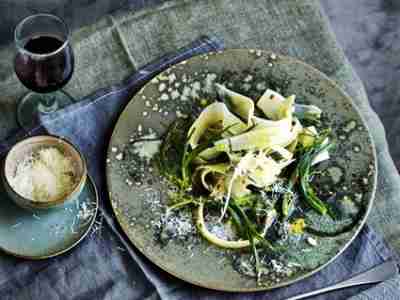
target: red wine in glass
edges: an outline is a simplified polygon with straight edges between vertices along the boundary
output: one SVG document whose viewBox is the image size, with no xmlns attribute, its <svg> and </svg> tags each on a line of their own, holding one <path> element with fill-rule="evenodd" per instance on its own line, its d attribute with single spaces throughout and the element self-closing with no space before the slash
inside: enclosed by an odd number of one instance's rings
<svg viewBox="0 0 400 300">
<path fill-rule="evenodd" d="M 59 18 L 53 15 L 47 14 L 37 14 L 26 18 L 19 23 L 15 30 L 15 41 L 17 50 L 14 63 L 15 73 L 22 84 L 33 92 L 29 93 L 21 99 L 18 107 L 17 118 L 20 125 L 26 129 L 30 129 L 35 123 L 39 122 L 41 115 L 51 113 L 74 102 L 72 98 L 60 89 L 69 82 L 72 76 L 74 68 L 74 57 L 72 48 L 69 39 L 69 31 L 67 25 Z"/>
<path fill-rule="evenodd" d="M 16 55 L 15 62 L 15 71 L 20 81 L 29 89 L 38 93 L 48 93 L 56 91 L 64 86 L 70 79 L 73 73 L 74 63 L 74 59 L 70 44 L 63 47 L 64 41 L 60 37 L 48 35 L 31 36 L 27 41 L 23 47 L 29 54 L 21 51 Z M 31 53 L 39 55 L 38 57 L 32 56 Z"/>
</svg>

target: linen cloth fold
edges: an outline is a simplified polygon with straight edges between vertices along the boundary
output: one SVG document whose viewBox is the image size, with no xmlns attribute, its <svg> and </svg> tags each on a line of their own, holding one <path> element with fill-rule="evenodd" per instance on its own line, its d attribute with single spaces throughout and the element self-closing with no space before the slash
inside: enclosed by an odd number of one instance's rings
<svg viewBox="0 0 400 300">
<path fill-rule="evenodd" d="M 26 132 L 19 130 L 0 144 L 0 156 L 5 154 L 10 147 L 17 141 L 28 136 L 47 133 L 63 136 L 76 145 L 85 155 L 88 162 L 89 172 L 95 180 L 100 196 L 100 214 L 98 218 L 104 220 L 101 235 L 93 234 L 78 247 L 65 255 L 42 262 L 33 262 L 16 259 L 6 256 L 0 256 L 0 299 L 146 299 L 285 299 L 289 296 L 327 286 L 366 270 L 392 257 L 393 254 L 378 235 L 366 225 L 359 235 L 344 253 L 326 268 L 311 277 L 290 286 L 267 292 L 247 293 L 243 294 L 218 292 L 194 286 L 175 278 L 161 270 L 146 259 L 129 243 L 113 217 L 112 209 L 109 204 L 105 179 L 105 161 L 106 149 L 115 121 L 135 91 L 141 88 L 145 82 L 169 66 L 197 54 L 223 49 L 223 44 L 216 38 L 203 37 L 174 54 L 168 55 L 140 69 L 122 83 L 96 92 L 77 103 L 57 112 L 41 117 L 41 124 Z M 368 287 L 357 287 L 320 296 L 314 299 L 344 299 L 364 291 Z M 368 292 L 357 297 L 369 296 Z"/>
</svg>

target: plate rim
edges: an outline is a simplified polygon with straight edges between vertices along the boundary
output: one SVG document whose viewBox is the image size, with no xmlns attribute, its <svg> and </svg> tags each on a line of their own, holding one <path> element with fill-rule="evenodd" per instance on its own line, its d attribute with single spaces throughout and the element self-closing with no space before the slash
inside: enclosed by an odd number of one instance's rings
<svg viewBox="0 0 400 300">
<path fill-rule="evenodd" d="M 200 287 L 218 291 L 229 292 L 240 292 L 238 293 L 269 291 L 294 284 L 314 275 L 335 261 L 351 244 L 359 234 L 364 226 L 370 213 L 374 203 L 377 186 L 378 166 L 375 142 L 370 129 L 360 109 L 355 103 L 352 97 L 332 79 L 327 75 L 310 64 L 291 56 L 280 54 L 279 52 L 267 49 L 241 48 L 230 48 L 217 51 L 212 51 L 202 54 L 195 55 L 183 61 L 186 61 L 206 55 L 232 53 L 246 51 L 252 51 L 261 52 L 261 56 L 275 54 L 289 63 L 295 63 L 303 65 L 307 69 L 321 77 L 330 87 L 339 91 L 357 113 L 365 129 L 370 140 L 370 146 L 372 149 L 372 155 L 374 171 L 371 194 L 368 200 L 368 205 L 363 217 L 357 224 L 357 228 L 349 240 L 343 245 L 339 251 L 326 262 L 315 269 L 290 280 L 268 287 L 254 287 L 248 288 L 244 287 L 236 289 L 234 288 L 222 288 L 216 285 L 208 285 L 182 277 L 174 271 L 167 268 L 158 262 L 155 262 L 151 256 L 125 232 L 129 232 L 124 222 L 119 219 L 121 218 L 117 212 L 112 197 L 112 186 L 110 176 L 110 168 L 109 164 L 105 163 L 106 167 L 106 186 L 109 196 L 109 200 L 116 220 L 123 230 L 124 234 L 133 245 L 136 248 L 152 263 L 164 271 L 178 279 L 183 281 Z M 143 90 L 148 83 L 155 77 L 167 71 L 172 67 L 180 64 L 180 61 L 164 70 L 160 71 L 147 81 L 142 86 L 130 99 L 127 103 L 114 124 L 107 149 L 107 157 L 110 152 L 111 154 L 112 142 L 114 139 L 116 129 L 124 112 L 139 92 Z"/>
<path fill-rule="evenodd" d="M 6 249 L 0 245 L 0 251 L 9 255 L 19 258 L 27 259 L 32 260 L 42 260 L 55 257 L 65 253 L 71 250 L 83 241 L 90 231 L 96 219 L 98 213 L 99 207 L 99 196 L 97 188 L 94 181 L 88 173 L 87 175 L 87 181 L 84 185 L 88 184 L 87 182 L 93 186 L 95 194 L 96 202 L 95 212 L 90 223 L 87 227 L 86 231 L 75 241 L 72 244 L 65 248 L 48 255 L 24 255 L 16 253 Z"/>
</svg>

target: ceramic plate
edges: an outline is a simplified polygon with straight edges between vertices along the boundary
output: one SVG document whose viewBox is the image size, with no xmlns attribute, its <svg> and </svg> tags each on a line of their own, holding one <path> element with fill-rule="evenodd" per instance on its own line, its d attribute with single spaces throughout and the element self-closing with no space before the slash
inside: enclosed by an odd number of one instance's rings
<svg viewBox="0 0 400 300">
<path fill-rule="evenodd" d="M 367 128 L 358 111 L 348 96 L 323 74 L 310 66 L 295 59 L 257 50 L 229 50 L 222 52 L 195 57 L 172 67 L 156 77 L 134 96 L 120 117 L 112 136 L 108 154 L 107 175 L 112 204 L 117 219 L 133 244 L 156 265 L 179 278 L 194 284 L 213 289 L 229 291 L 246 291 L 265 290 L 287 285 L 309 276 L 333 261 L 352 241 L 364 223 L 372 204 L 376 183 L 376 162 L 374 146 Z M 213 86 L 215 82 L 227 85 L 231 89 L 257 100 L 268 87 L 276 90 L 285 96 L 296 94 L 298 103 L 316 104 L 324 111 L 323 122 L 332 128 L 336 147 L 331 153 L 331 159 L 321 167 L 322 175 L 318 176 L 318 190 L 322 198 L 329 199 L 340 213 L 337 221 L 321 216 L 305 207 L 304 212 L 309 229 L 301 238 L 292 240 L 286 249 L 277 258 L 277 263 L 284 265 L 291 263 L 296 267 L 289 271 L 279 272 L 273 268 L 262 286 L 257 285 L 256 280 L 237 271 L 236 260 L 239 254 L 231 250 L 225 251 L 211 245 L 195 235 L 160 244 L 160 217 L 165 211 L 166 191 L 155 165 L 136 151 L 131 142 L 139 137 L 154 138 L 162 136 L 167 125 L 177 118 L 193 113 L 201 99 L 213 100 L 217 97 Z M 191 224 L 191 215 L 187 222 Z M 316 241 L 311 243 L 309 237 Z M 190 225 L 186 230 L 191 231 Z"/>
<path fill-rule="evenodd" d="M 94 222 L 98 207 L 98 197 L 96 188 L 89 176 L 86 184 L 78 198 L 70 203 L 62 207 L 46 211 L 38 211 L 32 212 L 21 208 L 15 204 L 6 194 L 2 185 L 0 185 L 0 249 L 12 255 L 25 258 L 34 259 L 43 259 L 59 255 L 69 250 L 75 246 L 86 236 Z"/>
</svg>

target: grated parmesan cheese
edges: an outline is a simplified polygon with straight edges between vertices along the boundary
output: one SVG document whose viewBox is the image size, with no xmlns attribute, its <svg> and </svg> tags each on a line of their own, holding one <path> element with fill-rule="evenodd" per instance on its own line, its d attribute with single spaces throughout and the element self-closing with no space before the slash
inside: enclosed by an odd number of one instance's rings
<svg viewBox="0 0 400 300">
<path fill-rule="evenodd" d="M 149 141 L 137 142 L 134 147 L 134 152 L 138 154 L 140 158 L 143 158 L 147 160 L 145 161 L 150 161 L 153 157 L 159 150 L 160 144 L 161 146 L 161 141 L 157 140 L 155 141 Z"/>
<path fill-rule="evenodd" d="M 26 156 L 22 161 L 18 162 L 14 176 L 10 178 L 10 185 L 17 193 L 26 198 L 42 202 L 51 201 L 57 199 L 71 191 L 75 185 L 75 180 L 74 176 L 75 172 L 73 161 L 68 157 L 64 156 L 60 150 L 54 147 L 43 148 Z"/>
</svg>

